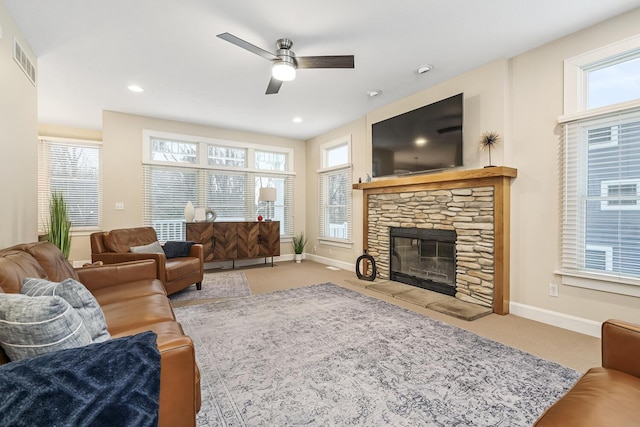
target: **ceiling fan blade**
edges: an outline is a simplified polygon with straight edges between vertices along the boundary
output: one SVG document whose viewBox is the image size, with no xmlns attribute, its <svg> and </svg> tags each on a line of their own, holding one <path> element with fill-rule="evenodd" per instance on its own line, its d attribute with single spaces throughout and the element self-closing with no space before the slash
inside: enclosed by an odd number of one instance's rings
<svg viewBox="0 0 640 427">
<path fill-rule="evenodd" d="M 343 55 L 341 56 L 315 56 L 297 57 L 295 58 L 298 68 L 354 68 L 354 55 Z"/>
<path fill-rule="evenodd" d="M 218 37 L 235 45 L 260 56 L 271 61 L 280 59 L 275 55 L 252 44 L 229 33 L 225 32 L 217 35 Z"/>
<path fill-rule="evenodd" d="M 271 77 L 265 94 L 267 95 L 272 94 L 276 94 L 278 93 L 283 82 L 280 80 L 276 79 L 273 77 Z"/>
</svg>

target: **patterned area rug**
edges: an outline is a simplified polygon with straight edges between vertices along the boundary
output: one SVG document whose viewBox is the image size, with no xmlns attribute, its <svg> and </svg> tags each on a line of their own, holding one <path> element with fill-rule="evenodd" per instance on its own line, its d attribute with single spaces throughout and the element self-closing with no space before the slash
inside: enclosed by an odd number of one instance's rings
<svg viewBox="0 0 640 427">
<path fill-rule="evenodd" d="M 581 374 L 570 369 L 424 316 L 328 283 L 223 302 L 176 308 L 176 316 L 196 344 L 196 354 L 202 377 L 202 407 L 197 419 L 198 426 L 360 425 L 429 426 L 528 426 L 575 383 Z"/>
<path fill-rule="evenodd" d="M 248 281 L 244 273 L 232 271 L 234 272 L 225 272 L 205 273 L 201 290 L 197 290 L 195 284 L 188 287 L 181 291 L 169 296 L 171 301 L 180 301 L 210 299 L 215 299 L 245 297 L 250 295 L 250 289 Z"/>
</svg>

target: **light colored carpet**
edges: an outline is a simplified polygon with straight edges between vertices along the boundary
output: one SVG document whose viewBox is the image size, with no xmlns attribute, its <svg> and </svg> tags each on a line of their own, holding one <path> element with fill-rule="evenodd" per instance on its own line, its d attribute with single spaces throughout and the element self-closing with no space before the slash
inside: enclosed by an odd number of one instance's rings
<svg viewBox="0 0 640 427">
<path fill-rule="evenodd" d="M 198 418 L 198 426 L 237 425 L 292 425 L 497 426 L 527 426 L 580 378 L 578 372 L 458 328 L 393 305 L 332 284 L 324 284 L 221 302 L 176 308 L 176 316 L 195 343 L 198 362 L 201 371 L 203 403 Z"/>
<path fill-rule="evenodd" d="M 213 299 L 234 298 L 247 296 L 251 294 L 248 280 L 243 272 L 239 271 L 223 272 L 205 273 L 201 290 L 197 290 L 195 284 L 169 296 L 170 300 L 174 302 L 183 301 Z"/>
</svg>

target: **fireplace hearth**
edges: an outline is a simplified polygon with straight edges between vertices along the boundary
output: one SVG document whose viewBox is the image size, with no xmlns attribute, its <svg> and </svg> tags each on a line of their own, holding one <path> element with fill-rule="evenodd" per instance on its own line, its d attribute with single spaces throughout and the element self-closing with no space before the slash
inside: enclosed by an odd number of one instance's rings
<svg viewBox="0 0 640 427">
<path fill-rule="evenodd" d="M 452 230 L 390 227 L 390 279 L 396 281 L 453 296 L 456 292 L 456 232 Z"/>
</svg>

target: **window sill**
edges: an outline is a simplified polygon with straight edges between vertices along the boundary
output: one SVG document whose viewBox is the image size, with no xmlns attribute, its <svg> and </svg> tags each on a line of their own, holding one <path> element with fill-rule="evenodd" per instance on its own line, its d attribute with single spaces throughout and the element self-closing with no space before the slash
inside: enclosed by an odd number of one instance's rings
<svg viewBox="0 0 640 427">
<path fill-rule="evenodd" d="M 352 242 L 344 240 L 340 240 L 324 238 L 318 238 L 319 243 L 323 245 L 338 247 L 350 249 L 352 248 L 353 244 Z"/>
<path fill-rule="evenodd" d="M 626 278 L 584 273 L 569 273 L 561 270 L 557 270 L 553 273 L 562 276 L 562 284 L 564 285 L 576 287 L 617 294 L 636 297 L 640 297 L 640 281 L 632 279 Z"/>
</svg>

